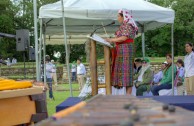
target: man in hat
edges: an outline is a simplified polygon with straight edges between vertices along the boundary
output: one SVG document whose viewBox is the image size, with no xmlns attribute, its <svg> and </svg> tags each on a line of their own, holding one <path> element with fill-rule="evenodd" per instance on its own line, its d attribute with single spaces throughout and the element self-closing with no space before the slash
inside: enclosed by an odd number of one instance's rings
<svg viewBox="0 0 194 126">
<path fill-rule="evenodd" d="M 152 81 L 153 77 L 153 73 L 151 69 L 150 60 L 148 58 L 144 58 L 142 61 L 142 67 L 140 71 L 137 75 L 134 76 L 134 79 L 138 79 L 137 80 L 134 84 L 137 90 L 136 91 L 136 96 L 143 96 L 143 92 L 151 90 L 150 89 L 150 85 Z"/>
</svg>

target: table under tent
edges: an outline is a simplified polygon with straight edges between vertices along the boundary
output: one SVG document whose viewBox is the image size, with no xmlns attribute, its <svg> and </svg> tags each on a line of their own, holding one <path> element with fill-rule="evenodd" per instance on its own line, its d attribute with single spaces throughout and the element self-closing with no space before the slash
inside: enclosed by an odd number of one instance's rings
<svg viewBox="0 0 194 126">
<path fill-rule="evenodd" d="M 36 56 L 38 56 L 37 66 L 40 68 L 41 53 L 42 44 L 44 48 L 43 55 L 45 55 L 45 45 L 47 42 L 55 44 L 56 37 L 62 36 L 63 40 L 62 39 L 58 40 L 56 44 L 63 43 L 67 46 L 67 44 L 81 44 L 85 43 L 89 34 L 93 32 L 95 28 L 108 24 L 117 19 L 117 14 L 118 10 L 124 8 L 130 10 L 131 13 L 139 28 L 139 33 L 141 33 L 142 39 L 142 50 L 143 58 L 145 55 L 145 45 L 144 32 L 158 28 L 163 26 L 167 24 L 172 24 L 171 32 L 171 36 L 172 50 L 172 55 L 174 60 L 174 55 L 173 44 L 174 46 L 173 37 L 173 26 L 175 15 L 174 10 L 156 5 L 146 1 L 140 0 L 118 0 L 120 1 L 106 0 L 62 0 L 55 3 L 42 6 L 39 11 L 40 29 L 40 41 L 36 43 L 38 48 L 38 52 L 36 52 Z M 93 57 L 91 65 L 90 63 L 90 68 L 94 68 L 91 73 L 92 85 L 92 95 L 97 95 L 98 86 L 96 70 L 97 61 L 96 57 Z M 119 25 L 118 21 L 115 24 L 106 28 L 106 32 L 110 35 L 114 34 Z M 103 28 L 96 31 L 96 35 L 97 34 L 101 36 L 105 34 L 105 32 Z M 95 53 L 95 49 L 96 43 L 91 41 L 91 50 L 93 50 L 92 55 L 96 54 Z M 66 63 L 69 67 L 68 55 L 68 51 L 66 48 Z M 106 79 L 110 77 L 110 69 L 105 74 Z M 40 76 L 40 69 L 36 69 L 37 76 Z M 108 88 L 105 86 L 108 91 L 108 94 L 111 94 L 110 86 Z M 69 79 L 69 83 L 71 87 L 70 77 L 68 73 Z M 106 84 L 107 85 L 111 85 L 109 80 Z M 46 40 L 46 37 L 50 39 Z M 79 41 L 76 40 L 79 38 Z"/>
</svg>

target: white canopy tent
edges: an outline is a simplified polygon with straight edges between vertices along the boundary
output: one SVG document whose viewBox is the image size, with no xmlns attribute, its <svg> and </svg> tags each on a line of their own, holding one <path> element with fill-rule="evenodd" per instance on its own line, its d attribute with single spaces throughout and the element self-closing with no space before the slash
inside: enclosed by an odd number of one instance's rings
<svg viewBox="0 0 194 126">
<path fill-rule="evenodd" d="M 120 1 L 107 0 L 63 0 L 64 6 L 63 4 L 64 10 L 65 24 L 66 30 L 67 35 L 73 35 L 80 34 L 84 35 L 89 34 L 97 27 L 103 24 L 108 24 L 113 20 L 117 20 L 117 11 L 122 8 L 125 8 L 131 11 L 132 16 L 137 23 L 139 27 L 139 33 L 142 33 L 142 45 L 143 57 L 145 55 L 144 32 L 160 27 L 166 24 L 173 24 L 175 15 L 174 10 L 166 8 L 147 2 L 143 0 L 118 0 Z M 42 19 L 46 27 L 46 32 L 45 34 L 49 35 L 50 40 L 52 40 L 52 35 L 63 35 L 63 20 L 60 18 L 63 18 L 61 3 L 60 1 L 55 3 L 42 6 L 39 11 L 39 18 Z M 110 27 L 106 27 L 107 34 L 112 34 L 117 29 L 119 24 L 117 23 Z M 104 34 L 104 29 L 99 29 L 96 33 Z"/>
<path fill-rule="evenodd" d="M 124 8 L 130 10 L 132 15 L 134 19 L 137 23 L 139 27 L 139 33 L 142 33 L 142 44 L 143 56 L 145 56 L 145 47 L 144 32 L 160 27 L 166 24 L 172 24 L 172 56 L 173 54 L 173 25 L 175 16 L 175 12 L 171 9 L 161 7 L 157 5 L 147 2 L 143 0 L 62 0 L 55 3 L 42 6 L 39 11 L 40 27 L 41 25 L 40 34 L 40 41 L 39 45 L 41 45 L 42 41 L 44 42 L 47 34 L 51 40 L 53 35 L 60 35 L 64 34 L 64 39 L 65 43 L 67 43 L 66 39 L 66 35 L 70 37 L 74 35 L 87 35 L 91 33 L 95 28 L 109 23 L 117 19 L 117 10 Z M 115 25 L 106 27 L 107 34 L 111 34 L 115 32 L 119 25 L 117 22 Z M 104 34 L 104 29 L 99 29 L 96 33 Z M 39 72 L 37 71 L 37 77 Z"/>
<path fill-rule="evenodd" d="M 92 32 L 94 27 L 95 26 L 99 26 L 103 24 L 107 24 L 111 22 L 112 20 L 116 20 L 117 18 L 117 11 L 122 8 L 127 8 L 125 9 L 131 10 L 131 13 L 134 19 L 138 24 L 141 28 L 144 24 L 144 29 L 145 31 L 149 30 L 154 29 L 168 23 L 171 24 L 174 22 L 174 11 L 171 9 L 164 8 L 148 2 L 141 0 L 105 0 L 63 0 L 64 2 L 64 16 L 66 20 L 66 30 L 67 34 L 76 34 L 74 33 L 81 34 L 88 34 Z M 45 24 L 46 22 L 46 34 L 50 35 L 57 34 L 63 34 L 62 22 L 61 17 L 62 19 L 62 15 L 61 2 L 59 1 L 55 3 L 42 6 L 39 11 L 39 18 L 43 20 Z M 112 27 L 107 27 L 107 32 L 114 32 L 116 27 L 117 27 L 118 23 Z M 104 33 L 103 29 L 100 31 Z"/>
</svg>

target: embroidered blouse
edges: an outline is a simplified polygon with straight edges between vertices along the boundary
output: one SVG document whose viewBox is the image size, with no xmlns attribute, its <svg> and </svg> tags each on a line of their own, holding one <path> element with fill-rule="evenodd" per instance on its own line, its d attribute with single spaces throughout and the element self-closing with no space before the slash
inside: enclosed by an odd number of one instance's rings
<svg viewBox="0 0 194 126">
<path fill-rule="evenodd" d="M 127 23 L 124 22 L 115 33 L 115 36 L 118 37 L 125 36 L 131 39 L 134 39 L 136 34 L 135 32 L 135 28 L 131 25 Z"/>
</svg>

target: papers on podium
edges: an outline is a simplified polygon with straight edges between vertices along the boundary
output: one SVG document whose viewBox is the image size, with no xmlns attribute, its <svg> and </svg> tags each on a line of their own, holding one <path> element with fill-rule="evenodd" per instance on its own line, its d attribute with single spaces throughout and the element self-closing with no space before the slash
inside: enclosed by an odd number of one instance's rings
<svg viewBox="0 0 194 126">
<path fill-rule="evenodd" d="M 91 35 L 93 36 L 89 36 L 89 38 L 95 41 L 99 44 L 107 46 L 112 48 L 113 46 L 108 42 L 106 40 L 95 34 Z"/>
</svg>

